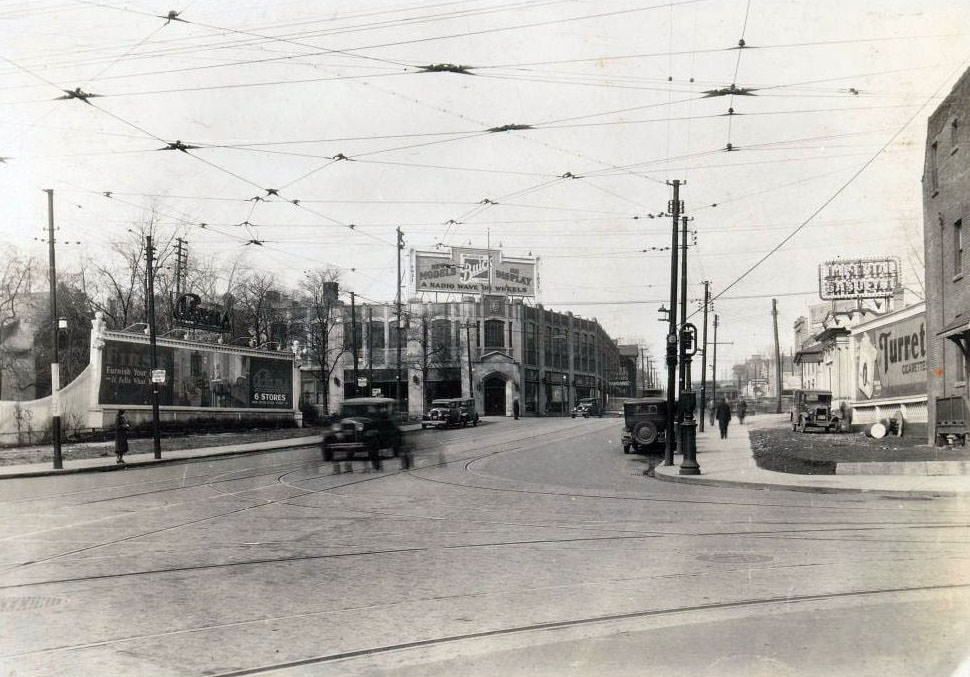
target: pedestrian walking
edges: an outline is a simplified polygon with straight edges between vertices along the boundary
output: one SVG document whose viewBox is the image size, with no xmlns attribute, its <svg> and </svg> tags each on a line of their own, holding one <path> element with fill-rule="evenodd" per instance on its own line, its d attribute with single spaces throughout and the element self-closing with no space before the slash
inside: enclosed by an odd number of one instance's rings
<svg viewBox="0 0 970 677">
<path fill-rule="evenodd" d="M 520 406 L 519 401 L 517 398 L 513 400 L 512 408 L 514 420 L 518 420 L 520 412 Z"/>
<path fill-rule="evenodd" d="M 709 405 L 709 425 L 713 427 L 715 421 L 716 407 L 716 402 L 712 401 Z"/>
<path fill-rule="evenodd" d="M 746 414 L 747 406 L 746 400 L 742 398 L 738 404 L 738 413 L 739 423 L 743 425 Z"/>
<path fill-rule="evenodd" d="M 727 438 L 728 425 L 731 419 L 732 413 L 730 405 L 726 397 L 725 396 L 716 408 L 716 418 L 719 424 L 720 436 L 721 440 Z"/>
<path fill-rule="evenodd" d="M 121 409 L 117 413 L 115 423 L 115 442 L 116 464 L 125 464 L 123 458 L 128 451 L 128 433 L 130 425 L 125 415 L 125 410 Z"/>
</svg>

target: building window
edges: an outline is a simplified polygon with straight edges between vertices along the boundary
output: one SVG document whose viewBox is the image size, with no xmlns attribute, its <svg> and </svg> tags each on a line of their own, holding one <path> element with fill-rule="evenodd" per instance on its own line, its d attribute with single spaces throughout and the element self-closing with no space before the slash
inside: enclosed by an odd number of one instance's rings
<svg viewBox="0 0 970 677">
<path fill-rule="evenodd" d="M 962 220 L 958 220 L 954 223 L 953 236 L 954 266 L 954 275 L 958 275 L 962 273 L 963 269 L 963 243 Z"/>
<path fill-rule="evenodd" d="M 938 163 L 938 143 L 934 142 L 931 146 L 928 161 L 929 166 L 928 168 L 929 172 L 930 188 L 934 194 L 938 192 L 939 188 Z"/>
<path fill-rule="evenodd" d="M 490 319 L 485 321 L 485 350 L 503 350 L 505 346 L 504 341 L 504 335 L 505 323 L 501 320 Z"/>
<path fill-rule="evenodd" d="M 452 342 L 451 335 L 451 322 L 446 319 L 437 319 L 432 321 L 431 330 L 431 344 L 429 347 L 429 352 L 436 362 L 447 362 L 453 359 L 450 347 Z"/>
</svg>

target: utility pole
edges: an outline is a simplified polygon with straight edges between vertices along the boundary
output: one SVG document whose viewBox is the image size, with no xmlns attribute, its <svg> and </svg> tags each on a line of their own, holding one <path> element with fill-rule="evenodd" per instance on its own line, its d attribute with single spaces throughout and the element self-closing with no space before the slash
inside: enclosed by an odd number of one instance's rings
<svg viewBox="0 0 970 677">
<path fill-rule="evenodd" d="M 364 395 L 369 395 L 373 390 L 373 331 L 372 306 L 368 306 L 367 343 L 368 367 L 368 392 Z"/>
<path fill-rule="evenodd" d="M 670 310 L 668 316 L 669 324 L 666 349 L 666 362 L 668 371 L 667 386 L 667 428 L 666 432 L 664 466 L 673 465 L 675 425 L 675 403 L 676 373 L 678 357 L 677 348 L 677 311 L 678 231 L 681 203 L 679 196 L 680 180 L 675 179 L 671 183 L 673 190 L 673 198 L 668 205 L 668 210 L 671 214 L 672 218 L 671 263 L 670 284 Z"/>
<path fill-rule="evenodd" d="M 717 332 L 719 321 L 719 317 L 716 313 L 714 316 L 713 331 L 713 352 L 712 375 L 712 397 L 711 401 L 716 404 L 717 373 L 716 370 L 717 344 Z"/>
<path fill-rule="evenodd" d="M 708 342 L 707 338 L 708 324 L 708 311 L 710 303 L 710 282 L 705 279 L 704 284 L 703 328 L 702 337 L 703 342 L 701 372 L 700 414 L 699 421 L 699 430 L 704 433 L 707 407 L 707 401 L 706 397 L 707 387 L 706 377 L 707 369 L 707 350 Z"/>
<path fill-rule="evenodd" d="M 353 362 L 353 372 L 354 384 L 351 390 L 355 397 L 359 397 L 358 350 L 356 314 L 355 293 L 350 291 L 351 301 L 352 352 Z"/>
<path fill-rule="evenodd" d="M 687 225 L 689 220 L 686 215 L 681 215 L 682 231 L 680 248 L 681 252 L 680 279 L 680 318 L 679 327 L 683 328 L 687 320 L 688 311 L 687 306 Z M 689 378 L 683 367 L 686 358 L 685 351 L 685 347 L 682 342 L 680 346 L 679 361 L 680 366 L 679 375 L 679 392 L 690 388 L 691 384 L 685 381 Z"/>
<path fill-rule="evenodd" d="M 772 299 L 772 311 L 773 319 L 774 339 L 776 370 L 776 414 L 782 413 L 782 370 L 778 331 L 778 322 L 777 299 Z"/>
<path fill-rule="evenodd" d="M 175 289 L 175 293 L 176 299 L 181 296 L 185 289 L 185 277 L 187 273 L 187 259 L 188 253 L 187 246 L 188 242 L 180 237 L 176 239 L 176 250 L 175 254 L 176 262 Z"/>
<path fill-rule="evenodd" d="M 466 331 L 466 340 L 468 364 L 468 376 L 469 398 L 474 398 L 472 368 L 472 359 L 471 336 L 470 331 L 472 324 L 470 321 L 466 320 L 464 324 Z M 476 325 L 476 331 L 477 329 L 477 323 Z"/>
<path fill-rule="evenodd" d="M 53 189 L 45 189 L 48 195 L 48 209 L 49 215 L 48 234 L 49 256 L 50 296 L 51 317 L 53 340 L 53 360 L 51 364 L 51 400 L 53 451 L 53 469 L 63 469 L 63 462 L 61 444 L 61 422 L 60 409 L 59 340 L 60 321 L 57 312 L 56 289 L 56 275 L 53 200 Z"/>
<path fill-rule="evenodd" d="M 402 306 L 401 279 L 401 251 L 404 247 L 403 234 L 399 226 L 396 230 L 397 238 L 397 275 L 396 324 L 397 328 L 396 347 L 396 399 L 400 409 L 402 404 L 401 393 L 401 337 L 401 310 Z"/>
<path fill-rule="evenodd" d="M 639 347 L 640 355 L 640 368 L 641 382 L 639 390 L 636 386 L 635 382 L 633 396 L 637 398 L 647 386 L 648 381 L 645 363 L 645 349 L 641 346 Z"/>
<path fill-rule="evenodd" d="M 150 344 L 150 365 L 152 384 L 152 416 L 153 450 L 155 459 L 161 459 L 159 420 L 159 399 L 158 384 L 153 376 L 157 368 L 157 355 L 154 292 L 154 252 L 151 235 L 146 235 L 146 265 L 148 293 L 148 317 Z M 166 374 L 166 378 L 171 378 L 170 374 Z"/>
</svg>

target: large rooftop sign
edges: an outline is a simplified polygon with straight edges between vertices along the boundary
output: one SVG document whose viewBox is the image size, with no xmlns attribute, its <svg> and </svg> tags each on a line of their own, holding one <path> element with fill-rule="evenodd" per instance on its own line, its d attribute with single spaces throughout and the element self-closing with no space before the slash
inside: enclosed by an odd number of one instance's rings
<svg viewBox="0 0 970 677">
<path fill-rule="evenodd" d="M 836 300 L 882 298 L 892 296 L 900 284 L 899 261 L 892 256 L 883 258 L 839 259 L 822 263 L 819 267 L 819 297 L 824 300 Z"/>
<path fill-rule="evenodd" d="M 414 251 L 415 292 L 476 293 L 535 297 L 537 259 L 504 257 L 500 250 L 465 248 L 453 248 L 447 253 Z"/>
</svg>

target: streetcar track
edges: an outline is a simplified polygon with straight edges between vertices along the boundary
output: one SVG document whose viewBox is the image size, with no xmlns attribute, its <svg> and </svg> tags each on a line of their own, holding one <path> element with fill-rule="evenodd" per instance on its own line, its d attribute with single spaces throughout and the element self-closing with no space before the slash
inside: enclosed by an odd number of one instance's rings
<svg viewBox="0 0 970 677">
<path fill-rule="evenodd" d="M 8 566 L 3 573 L 89 551 L 154 535 L 272 505 L 293 505 L 305 508 L 317 507 L 289 502 L 304 496 L 322 494 L 346 487 L 405 474 L 410 477 L 434 483 L 482 490 L 556 496 L 561 497 L 644 501 L 649 502 L 711 504 L 722 506 L 798 508 L 794 505 L 703 500 L 693 499 L 646 497 L 623 497 L 607 495 L 583 494 L 504 488 L 486 487 L 430 478 L 420 474 L 416 471 L 462 463 L 467 467 L 476 462 L 501 453 L 507 453 L 514 449 L 501 449 L 476 456 L 448 460 L 419 469 L 402 470 L 377 473 L 367 477 L 318 489 L 310 490 L 285 482 L 283 478 L 301 471 L 305 466 L 277 475 L 276 482 L 300 492 L 296 495 L 278 499 L 263 499 L 255 503 L 228 511 L 156 529 L 74 549 L 42 558 Z M 223 473 L 201 485 L 209 488 L 220 497 L 233 496 L 253 490 L 249 489 L 236 493 L 223 492 L 211 485 L 229 481 L 241 481 L 272 473 L 258 473 L 251 477 L 222 480 L 217 478 L 246 471 L 242 469 Z M 515 443 L 539 438 L 551 445 L 567 437 L 574 437 L 572 428 L 580 427 L 571 425 L 570 429 L 553 433 L 551 440 L 548 432 L 537 433 L 515 439 Z M 864 506 L 816 506 L 813 501 L 812 508 L 866 509 Z M 513 444 L 511 440 L 492 443 L 471 451 L 477 451 L 507 444 Z M 331 474 L 307 477 L 299 481 L 304 482 L 335 476 Z M 557 529 L 565 525 L 530 525 L 521 526 Z M 150 507 L 144 510 L 171 509 L 171 505 Z M 176 505 L 189 504 L 209 499 L 196 499 Z M 95 521 L 117 517 L 132 517 L 129 513 L 122 516 L 109 516 Z M 59 526 L 44 531 L 52 531 L 71 527 Z M 21 538 L 25 535 L 14 535 L 1 540 Z M 727 535 L 757 535 L 750 532 Z M 566 524 L 566 528 L 582 529 Z M 452 440 L 445 440 L 441 446 L 448 444 Z M 590 431 L 586 435 L 592 435 L 599 431 Z M 664 534 L 669 535 L 697 535 L 693 534 Z M 33 532 L 29 535 L 44 532 Z"/>
<path fill-rule="evenodd" d="M 801 595 L 788 595 L 643 610 L 534 623 L 482 631 L 456 634 L 340 652 L 219 673 L 207 672 L 210 677 L 239 677 L 304 666 L 316 665 L 354 658 L 379 655 L 391 652 L 479 639 L 629 620 L 732 609 L 746 609 L 768 606 L 830 601 L 834 600 L 925 592 L 941 592 L 970 589 L 970 583 L 959 583 L 847 591 Z M 336 611 L 329 609 L 302 613 L 263 617 L 155 633 L 147 633 L 97 641 L 38 649 L 0 656 L 3 660 L 113 646 L 134 642 L 201 633 L 270 622 L 289 621 L 352 612 L 358 609 L 349 608 Z M 465 594 L 451 597 L 464 597 L 479 596 Z"/>
<path fill-rule="evenodd" d="M 944 585 L 894 588 L 808 595 L 787 596 L 693 605 L 667 609 L 628 612 L 583 618 L 537 623 L 498 629 L 452 635 L 342 652 L 221 673 L 209 673 L 210 677 L 238 677 L 297 667 L 314 665 L 398 651 L 485 638 L 574 627 L 593 624 L 707 611 L 748 608 L 773 605 L 831 601 L 831 600 L 918 592 L 950 590 L 968 588 L 970 584 L 950 584 Z"/>
</svg>

